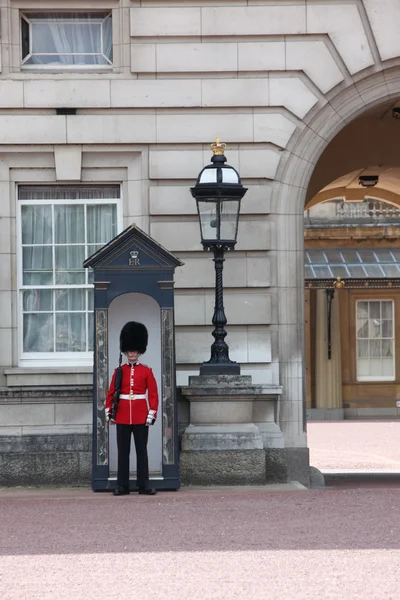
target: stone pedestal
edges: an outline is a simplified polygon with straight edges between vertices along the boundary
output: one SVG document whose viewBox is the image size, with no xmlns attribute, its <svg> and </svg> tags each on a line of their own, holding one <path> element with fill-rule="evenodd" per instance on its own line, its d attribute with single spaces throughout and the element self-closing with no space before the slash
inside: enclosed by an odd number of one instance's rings
<svg viewBox="0 0 400 600">
<path fill-rule="evenodd" d="M 283 438 L 276 420 L 278 399 L 281 389 L 275 386 L 259 385 L 252 385 L 251 376 L 229 375 L 203 375 L 189 378 L 189 385 L 181 389 L 181 393 L 190 403 L 190 422 L 182 437 L 180 462 L 182 483 L 186 484 L 199 485 L 230 485 L 263 484 L 267 481 L 266 464 L 266 448 L 283 448 Z"/>
</svg>

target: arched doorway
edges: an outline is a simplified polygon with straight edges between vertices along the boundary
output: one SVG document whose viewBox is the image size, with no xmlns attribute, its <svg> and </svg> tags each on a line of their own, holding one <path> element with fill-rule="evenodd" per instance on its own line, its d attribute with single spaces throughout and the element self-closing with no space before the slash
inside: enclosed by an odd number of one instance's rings
<svg viewBox="0 0 400 600">
<path fill-rule="evenodd" d="M 304 210 L 306 203 L 326 186 L 347 173 L 379 164 L 398 166 L 396 157 L 393 161 L 393 153 L 400 135 L 400 123 L 392 118 L 390 112 L 400 98 L 400 72 L 395 69 L 390 72 L 390 92 L 381 73 L 368 76 L 331 97 L 321 109 L 310 115 L 304 128 L 291 139 L 287 153 L 282 157 L 277 175 L 280 184 L 275 191 L 272 217 L 275 233 L 274 246 L 277 265 L 278 307 L 278 338 L 280 370 L 280 377 L 284 392 L 282 400 L 283 414 L 299 415 L 299 422 L 281 420 L 281 427 L 285 436 L 286 448 L 306 446 L 306 400 L 304 314 Z M 369 144 L 368 131 L 374 119 L 378 144 Z M 387 120 L 373 114 L 375 109 L 388 115 Z M 336 159 L 332 160 L 332 149 L 336 150 Z M 356 130 L 359 135 L 350 136 Z"/>
<path fill-rule="evenodd" d="M 400 197 L 394 190 L 391 194 L 392 204 L 378 197 L 384 196 L 385 174 L 381 171 L 378 184 L 370 189 L 352 186 L 354 174 L 347 177 L 348 187 L 330 184 L 307 204 L 305 214 L 305 301 L 306 379 L 307 419 L 379 418 L 397 417 L 397 392 L 400 375 L 400 333 L 398 326 L 400 319 Z M 331 193 L 333 199 L 316 203 L 318 196 L 323 197 Z M 396 184 L 400 193 L 400 178 Z"/>
</svg>

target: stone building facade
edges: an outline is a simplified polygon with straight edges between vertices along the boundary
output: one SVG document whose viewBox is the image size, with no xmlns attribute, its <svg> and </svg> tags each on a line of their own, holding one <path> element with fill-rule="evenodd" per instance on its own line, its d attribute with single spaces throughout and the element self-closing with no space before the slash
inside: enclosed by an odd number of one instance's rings
<svg viewBox="0 0 400 600">
<path fill-rule="evenodd" d="M 195 206 L 188 189 L 210 157 L 209 144 L 218 135 L 227 145 L 227 159 L 240 173 L 248 191 L 243 203 L 237 248 L 226 260 L 225 297 L 230 355 L 255 382 L 282 386 L 278 423 L 284 436 L 288 478 L 305 480 L 308 462 L 305 420 L 303 222 L 305 202 L 342 173 L 335 160 L 316 169 L 331 140 L 354 119 L 381 104 L 394 103 L 400 94 L 399 2 L 395 0 L 220 0 L 138 0 L 0 0 L 1 33 L 0 114 L 0 454 L 3 481 L 15 483 L 44 479 L 52 481 L 57 465 L 68 464 L 66 480 L 78 479 L 89 470 L 92 371 L 90 282 L 80 269 L 81 253 L 87 253 L 133 222 L 186 263 L 176 272 L 176 339 L 178 384 L 184 385 L 209 353 L 214 281 L 210 257 L 202 251 Z M 82 205 L 82 219 L 73 209 Z"/>
</svg>

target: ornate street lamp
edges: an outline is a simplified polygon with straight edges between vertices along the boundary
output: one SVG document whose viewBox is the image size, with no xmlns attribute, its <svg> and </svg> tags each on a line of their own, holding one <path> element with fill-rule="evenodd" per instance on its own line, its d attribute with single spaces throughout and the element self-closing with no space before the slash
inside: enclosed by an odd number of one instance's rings
<svg viewBox="0 0 400 600">
<path fill-rule="evenodd" d="M 204 250 L 212 250 L 214 255 L 215 271 L 215 306 L 212 321 L 215 328 L 212 334 L 215 340 L 211 347 L 211 358 L 200 367 L 200 375 L 221 374 L 240 374 L 240 365 L 229 358 L 229 349 L 225 339 L 227 334 L 224 328 L 227 323 L 223 302 L 223 272 L 224 252 L 233 250 L 236 244 L 241 200 L 247 191 L 242 184 L 238 172 L 232 167 L 226 164 L 224 153 L 227 146 L 217 138 L 216 143 L 211 144 L 213 155 L 211 163 L 200 172 L 195 186 L 190 190 L 192 195 L 196 200 L 200 223 L 201 239 Z"/>
</svg>

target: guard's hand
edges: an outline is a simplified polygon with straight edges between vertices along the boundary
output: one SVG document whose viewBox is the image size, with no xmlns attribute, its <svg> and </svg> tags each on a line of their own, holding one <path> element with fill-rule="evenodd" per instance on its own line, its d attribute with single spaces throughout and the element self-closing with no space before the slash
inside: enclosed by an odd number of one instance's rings
<svg viewBox="0 0 400 600">
<path fill-rule="evenodd" d="M 146 420 L 145 426 L 150 426 L 154 424 L 156 420 L 156 411 L 154 410 L 149 410 Z"/>
</svg>

